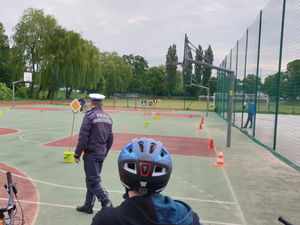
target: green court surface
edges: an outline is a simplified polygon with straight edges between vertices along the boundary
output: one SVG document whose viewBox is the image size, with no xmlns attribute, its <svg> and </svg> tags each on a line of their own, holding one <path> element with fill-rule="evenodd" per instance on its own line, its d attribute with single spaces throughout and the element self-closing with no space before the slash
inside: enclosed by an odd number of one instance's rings
<svg viewBox="0 0 300 225">
<path fill-rule="evenodd" d="M 208 145 L 196 147 L 193 152 L 199 151 L 199 156 L 192 155 L 183 149 L 183 153 L 187 152 L 187 155 L 172 154 L 173 170 L 169 184 L 162 193 L 189 203 L 199 215 L 203 224 L 230 225 L 244 224 L 252 225 L 282 224 L 276 220 L 281 216 L 288 220 L 293 224 L 300 224 L 300 173 L 288 166 L 275 157 L 268 151 L 255 143 L 236 129 L 232 128 L 232 148 L 226 148 L 226 122 L 212 112 L 206 117 L 205 112 L 175 111 L 159 111 L 161 120 L 153 119 L 152 111 L 148 111 L 149 115 L 145 115 L 143 111 L 127 110 L 119 108 L 118 112 L 114 109 L 105 109 L 114 120 L 113 131 L 118 134 L 161 135 L 170 137 L 171 141 L 166 144 L 166 148 L 174 142 L 183 145 L 177 141 L 184 137 L 195 138 L 201 140 L 213 138 L 216 149 L 208 149 Z M 74 207 L 83 204 L 85 196 L 85 180 L 82 161 L 79 165 L 72 163 L 64 163 L 64 151 L 68 151 L 70 147 L 63 147 L 43 146 L 48 143 L 69 137 L 71 133 L 73 114 L 68 106 L 52 105 L 35 105 L 28 109 L 16 107 L 7 111 L 7 107 L 1 107 L 0 128 L 8 128 L 20 130 L 18 132 L 0 136 L 1 149 L 0 154 L 0 161 L 21 171 L 32 180 L 39 193 L 39 201 L 35 202 L 19 193 L 22 207 L 39 206 L 34 224 L 39 225 L 66 224 L 90 224 L 93 216 L 77 212 Z M 118 178 L 117 161 L 120 147 L 116 145 L 105 160 L 102 175 L 102 182 L 115 206 L 121 202 L 124 190 Z M 210 151 L 218 151 L 223 148 L 226 167 L 215 167 L 214 164 L 217 160 L 216 156 L 212 157 L 202 156 L 199 149 L 206 149 Z M 73 135 L 78 134 L 84 114 L 76 114 Z M 7 194 L 0 192 L 0 205 L 4 206 Z M 13 179 L 18 187 L 23 185 L 22 180 L 13 174 Z M 199 129 L 201 119 L 200 114 L 204 116 L 203 135 Z M 2 189 L 7 180 L 0 180 L 0 186 Z M 100 210 L 101 204 L 97 203 L 96 208 Z M 149 122 L 149 126 L 145 127 L 143 122 Z M 0 173 L 5 173 L 4 169 L 0 168 Z"/>
</svg>

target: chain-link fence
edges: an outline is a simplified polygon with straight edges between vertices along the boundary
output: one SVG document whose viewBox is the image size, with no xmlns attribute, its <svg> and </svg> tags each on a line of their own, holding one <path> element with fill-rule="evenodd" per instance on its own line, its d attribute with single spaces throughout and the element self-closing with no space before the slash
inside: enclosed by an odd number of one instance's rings
<svg viewBox="0 0 300 225">
<path fill-rule="evenodd" d="M 226 56 L 220 66 L 235 71 L 235 88 L 233 110 L 233 125 L 239 128 L 244 132 L 295 168 L 300 171 L 300 53 L 300 0 L 272 0 L 268 4 L 259 14 L 257 18 Z M 223 72 L 217 73 L 216 109 L 218 114 L 227 119 L 229 82 L 229 78 Z"/>
</svg>

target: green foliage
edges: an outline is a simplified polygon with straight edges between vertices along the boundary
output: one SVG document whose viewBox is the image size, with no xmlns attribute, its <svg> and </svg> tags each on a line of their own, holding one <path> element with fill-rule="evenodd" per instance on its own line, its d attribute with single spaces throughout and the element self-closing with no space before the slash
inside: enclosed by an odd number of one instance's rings
<svg viewBox="0 0 300 225">
<path fill-rule="evenodd" d="M 146 85 L 144 86 L 148 87 L 147 93 L 151 94 L 155 96 L 159 96 L 163 95 L 165 87 L 166 87 L 165 83 L 166 81 L 165 70 L 164 66 L 160 66 L 160 67 L 150 67 L 146 73 L 147 77 Z"/>
<path fill-rule="evenodd" d="M 212 94 L 216 93 L 216 79 L 217 81 L 216 77 L 211 77 L 208 84 L 210 95 L 214 95 Z"/>
<path fill-rule="evenodd" d="M 176 78 L 177 65 L 176 63 L 178 62 L 178 58 L 176 50 L 176 45 L 174 44 L 170 46 L 169 45 L 168 51 L 166 57 L 166 72 L 168 88 L 168 93 L 171 95 L 173 95 L 176 88 L 179 85 Z"/>
<path fill-rule="evenodd" d="M 248 74 L 246 78 L 245 79 L 245 83 L 244 92 L 247 94 L 254 94 L 256 90 L 257 91 L 260 90 L 260 89 L 262 85 L 261 80 L 262 79 L 258 77 L 257 90 L 256 87 L 256 75 L 252 74 Z"/>
<path fill-rule="evenodd" d="M 145 85 L 147 81 L 147 77 L 146 73 L 148 68 L 148 63 L 145 59 L 144 57 L 137 55 L 129 54 L 131 55 L 123 55 L 122 57 L 125 63 L 131 66 L 133 75 L 132 79 L 129 81 L 128 92 L 135 93 L 145 93 L 149 92 L 149 88 Z"/>
<path fill-rule="evenodd" d="M 196 65 L 195 66 L 195 78 L 198 83 L 201 84 L 202 79 L 203 75 L 204 69 L 202 66 Z M 198 45 L 198 47 L 196 51 L 195 60 L 203 62 L 201 61 L 203 61 L 203 56 L 202 58 L 203 53 L 203 49 L 202 49 L 201 45 Z"/>
<path fill-rule="evenodd" d="M 9 36 L 5 35 L 5 31 L 2 23 L 0 21 L 0 82 L 2 82 L 6 84 L 7 86 L 9 83 L 9 54 L 10 50 L 9 46 L 8 37 Z"/>
<path fill-rule="evenodd" d="M 204 67 L 203 76 L 203 85 L 206 86 L 208 85 L 209 80 L 211 76 L 211 69 L 205 68 Z M 209 45 L 207 50 L 205 50 L 205 54 L 204 54 L 207 59 L 209 59 L 210 63 L 213 63 L 214 58 L 213 51 L 210 45 Z"/>
<path fill-rule="evenodd" d="M 23 86 L 24 84 L 21 86 L 20 84 L 17 89 L 16 87 L 16 92 L 15 94 L 16 98 L 24 99 L 28 99 L 29 98 L 28 93 L 29 95 L 28 91 L 29 89 Z"/>
<path fill-rule="evenodd" d="M 11 89 L 10 89 L 4 85 L 4 84 L 0 82 L 0 100 L 3 101 L 7 101 L 12 99 L 12 93 Z"/>
<path fill-rule="evenodd" d="M 106 96 L 111 96 L 116 92 L 126 92 L 129 84 L 133 76 L 133 74 L 132 67 L 124 62 L 123 58 L 119 56 L 116 52 L 111 53 L 107 52 L 103 52 L 105 53 L 101 53 L 101 73 L 105 80 L 105 92 Z"/>
<path fill-rule="evenodd" d="M 56 26 L 56 20 L 51 16 L 45 16 L 43 10 L 39 10 L 30 8 L 25 10 L 21 19 L 15 27 L 15 33 L 13 36 L 13 61 L 17 62 L 19 67 L 24 67 L 24 65 L 28 65 L 27 70 L 32 72 L 32 87 L 35 85 L 35 84 L 40 85 L 40 88 L 42 88 L 41 82 L 43 79 L 37 76 L 43 76 L 43 73 L 39 73 L 39 69 L 43 67 L 47 55 L 47 51 L 48 37 L 51 36 Z M 18 73 L 13 75 L 15 75 L 14 80 L 21 79 L 23 74 Z M 32 88 L 32 94 L 34 94 Z"/>
</svg>

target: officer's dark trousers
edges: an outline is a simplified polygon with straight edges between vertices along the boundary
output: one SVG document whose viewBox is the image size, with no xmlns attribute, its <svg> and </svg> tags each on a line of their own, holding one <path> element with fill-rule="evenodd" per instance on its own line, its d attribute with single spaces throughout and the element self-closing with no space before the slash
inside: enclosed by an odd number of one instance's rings
<svg viewBox="0 0 300 225">
<path fill-rule="evenodd" d="M 86 185 L 87 189 L 85 205 L 89 206 L 93 206 L 95 201 L 95 195 L 98 199 L 98 201 L 107 201 L 108 199 L 108 195 L 106 191 L 101 184 L 101 179 L 100 174 L 102 169 L 103 161 L 103 157 L 96 156 L 92 154 L 85 153 L 83 157 L 84 163 L 84 168 L 86 176 Z"/>
<path fill-rule="evenodd" d="M 252 128 L 252 124 L 253 114 L 249 114 L 248 112 L 248 116 L 247 121 L 244 127 L 245 129 L 247 127 L 249 122 L 250 122 L 250 128 Z"/>
</svg>

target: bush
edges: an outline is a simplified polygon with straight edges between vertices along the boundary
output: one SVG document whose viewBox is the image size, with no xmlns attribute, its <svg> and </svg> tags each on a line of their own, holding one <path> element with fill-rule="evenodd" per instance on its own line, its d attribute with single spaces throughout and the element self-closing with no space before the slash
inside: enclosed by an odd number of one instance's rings
<svg viewBox="0 0 300 225">
<path fill-rule="evenodd" d="M 12 99 L 12 93 L 11 89 L 10 89 L 4 85 L 4 84 L 0 82 L 0 100 L 5 101 L 7 101 Z"/>
<path fill-rule="evenodd" d="M 16 91 L 16 97 L 22 99 L 28 99 L 28 91 L 26 90 L 30 90 L 30 89 L 23 86 L 19 86 Z"/>
</svg>

